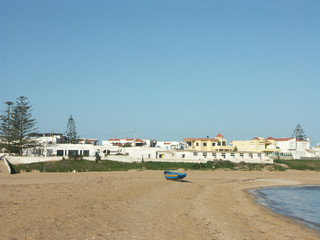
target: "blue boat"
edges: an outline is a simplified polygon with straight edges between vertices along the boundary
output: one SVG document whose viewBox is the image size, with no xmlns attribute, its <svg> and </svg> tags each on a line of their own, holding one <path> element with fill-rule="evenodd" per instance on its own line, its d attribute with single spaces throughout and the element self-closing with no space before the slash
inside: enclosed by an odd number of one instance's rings
<svg viewBox="0 0 320 240">
<path fill-rule="evenodd" d="M 171 180 L 182 181 L 182 179 L 186 177 L 187 174 L 185 173 L 180 173 L 169 171 L 164 171 L 164 175 L 167 180 Z"/>
</svg>

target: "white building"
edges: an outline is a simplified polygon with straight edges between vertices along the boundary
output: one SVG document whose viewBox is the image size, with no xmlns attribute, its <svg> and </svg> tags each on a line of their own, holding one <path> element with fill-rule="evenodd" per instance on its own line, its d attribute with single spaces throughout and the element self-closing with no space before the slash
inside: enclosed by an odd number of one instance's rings
<svg viewBox="0 0 320 240">
<path fill-rule="evenodd" d="M 313 157 L 313 155 L 307 150 L 310 150 L 310 143 L 309 138 L 306 140 L 299 140 L 295 138 L 277 138 L 276 141 L 276 146 L 281 149 L 281 155 L 288 156 L 292 155 L 293 159 L 300 159 L 304 157 Z"/>
<path fill-rule="evenodd" d="M 23 156 L 42 156 L 46 157 L 51 156 L 58 156 L 65 157 L 77 155 L 88 156 L 92 157 L 97 155 L 95 154 L 100 154 L 102 150 L 100 146 L 95 145 L 91 144 L 50 144 L 42 146 L 24 149 L 23 152 Z"/>
<path fill-rule="evenodd" d="M 317 158 L 317 161 L 320 157 L 320 145 L 318 145 L 313 147 L 311 148 L 313 149 L 307 150 L 310 154 L 312 154 L 314 158 Z"/>
<path fill-rule="evenodd" d="M 81 138 L 83 139 L 78 139 L 78 143 L 81 144 L 89 144 L 98 145 L 99 142 L 98 139 L 91 139 Z"/>
<path fill-rule="evenodd" d="M 38 134 L 33 134 L 30 138 L 30 140 L 32 140 L 36 141 L 40 144 L 44 145 L 49 144 L 54 144 L 63 143 L 65 142 L 65 138 L 64 138 L 63 134 L 59 133 L 36 133 Z"/>
<path fill-rule="evenodd" d="M 121 147 L 125 146 L 126 147 L 139 146 L 143 146 L 147 144 L 146 142 L 138 138 L 137 139 L 129 138 L 120 139 L 116 138 L 113 138 L 106 141 L 102 141 L 102 145 L 105 146 L 116 146 Z"/>
<path fill-rule="evenodd" d="M 185 143 L 176 141 L 157 141 L 156 146 L 158 148 L 164 148 L 168 150 L 180 150 L 184 149 L 185 145 Z"/>
</svg>

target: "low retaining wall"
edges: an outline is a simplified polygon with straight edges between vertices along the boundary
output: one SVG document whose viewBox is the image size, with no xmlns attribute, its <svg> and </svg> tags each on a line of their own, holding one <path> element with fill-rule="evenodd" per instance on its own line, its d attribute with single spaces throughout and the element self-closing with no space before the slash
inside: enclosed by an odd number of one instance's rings
<svg viewBox="0 0 320 240">
<path fill-rule="evenodd" d="M 166 159 L 146 158 L 142 161 L 149 162 L 176 162 L 195 163 L 205 163 L 208 161 L 206 160 L 202 160 L 184 159 Z M 142 160 L 142 157 L 141 159 L 135 158 L 128 156 L 114 155 L 110 155 L 112 156 L 108 156 L 107 159 L 101 159 L 104 160 L 108 160 L 122 162 L 130 162 L 128 163 L 137 162 L 141 162 Z"/>
<path fill-rule="evenodd" d="M 61 156 L 57 157 L 58 156 L 48 157 L 24 157 L 18 156 L 20 157 L 13 156 L 9 156 L 11 157 L 6 157 L 8 161 L 12 164 L 27 164 L 39 162 L 46 162 L 61 161 L 62 159 L 62 157 Z M 95 161 L 96 158 L 94 157 L 86 157 L 83 159 L 91 161 Z M 66 159 L 68 159 L 67 157 Z"/>
<path fill-rule="evenodd" d="M 273 164 L 273 160 L 271 159 L 220 159 L 187 159 L 167 158 L 143 158 L 144 162 L 173 162 L 194 163 L 205 163 L 208 161 L 213 161 L 218 160 L 236 162 L 234 163 L 239 163 L 243 161 L 247 163 L 256 163 L 267 164 L 265 163 Z M 141 162 L 142 158 L 135 158 L 133 157 L 121 155 L 111 155 L 106 158 L 108 159 L 102 159 L 105 160 L 109 160 L 123 162 Z"/>
<path fill-rule="evenodd" d="M 216 159 L 204 158 L 200 159 L 176 158 L 150 158 L 136 157 L 128 155 L 110 155 L 100 160 L 111 160 L 121 162 L 141 162 L 142 160 L 148 162 L 148 161 L 155 162 L 174 162 L 197 163 L 205 163 L 208 161 L 221 160 L 234 162 L 238 163 L 242 161 L 249 163 L 268 163 L 272 164 L 274 160 L 270 159 L 249 159 L 243 158 L 239 159 L 235 158 L 227 159 L 228 158 L 222 159 Z M 11 156 L 6 159 L 12 164 L 26 164 L 39 162 L 43 162 L 62 161 L 62 156 L 56 157 L 15 157 Z M 94 161 L 97 159 L 94 157 L 84 157 L 84 160 Z"/>
<path fill-rule="evenodd" d="M 59 161 L 63 159 L 60 157 L 21 157 L 11 156 L 6 159 L 12 164 L 26 164 L 38 162 L 44 162 L 55 161 Z"/>
</svg>

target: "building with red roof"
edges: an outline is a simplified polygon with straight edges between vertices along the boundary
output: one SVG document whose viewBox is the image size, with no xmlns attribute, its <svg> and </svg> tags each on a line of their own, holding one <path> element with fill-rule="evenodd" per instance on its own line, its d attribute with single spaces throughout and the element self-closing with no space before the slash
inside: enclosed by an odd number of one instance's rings
<svg viewBox="0 0 320 240">
<path fill-rule="evenodd" d="M 187 143 L 186 144 L 185 150 L 200 151 L 216 151 L 229 152 L 233 150 L 233 148 L 232 147 L 227 145 L 227 139 L 225 139 L 220 133 L 214 138 L 208 138 L 210 137 L 204 138 L 184 138 L 183 141 Z"/>
<path fill-rule="evenodd" d="M 138 138 L 134 139 L 135 138 L 127 138 L 127 137 L 123 139 L 117 138 L 113 138 L 108 140 L 106 144 L 106 141 L 103 141 L 103 145 L 115 146 L 124 147 L 141 146 L 147 145 L 146 144 L 146 142 Z"/>
<path fill-rule="evenodd" d="M 246 140 L 242 141 L 236 140 L 231 141 L 230 144 L 239 151 L 253 152 L 257 152 L 269 154 L 277 155 L 281 150 L 277 148 L 275 139 L 268 137 L 269 138 L 265 139 L 262 137 L 255 137 L 251 140 Z"/>
<path fill-rule="evenodd" d="M 305 140 L 301 140 L 294 138 L 277 138 L 275 139 L 277 147 L 281 149 L 281 154 L 287 156 L 292 156 L 293 159 L 300 159 L 304 157 L 312 157 L 312 155 L 309 150 L 310 150 L 310 143 L 309 139 Z"/>
</svg>

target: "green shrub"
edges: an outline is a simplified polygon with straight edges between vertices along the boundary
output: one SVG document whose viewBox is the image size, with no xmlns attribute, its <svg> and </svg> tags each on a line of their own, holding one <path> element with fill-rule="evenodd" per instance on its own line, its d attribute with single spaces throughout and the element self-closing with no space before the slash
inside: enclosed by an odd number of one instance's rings
<svg viewBox="0 0 320 240">
<path fill-rule="evenodd" d="M 320 171 L 320 161 L 318 160 L 276 160 L 273 162 L 287 165 L 289 169 L 300 170 L 305 170 Z"/>
<path fill-rule="evenodd" d="M 280 165 L 276 164 L 273 165 L 273 170 L 278 171 L 286 171 L 286 168 Z"/>
</svg>

